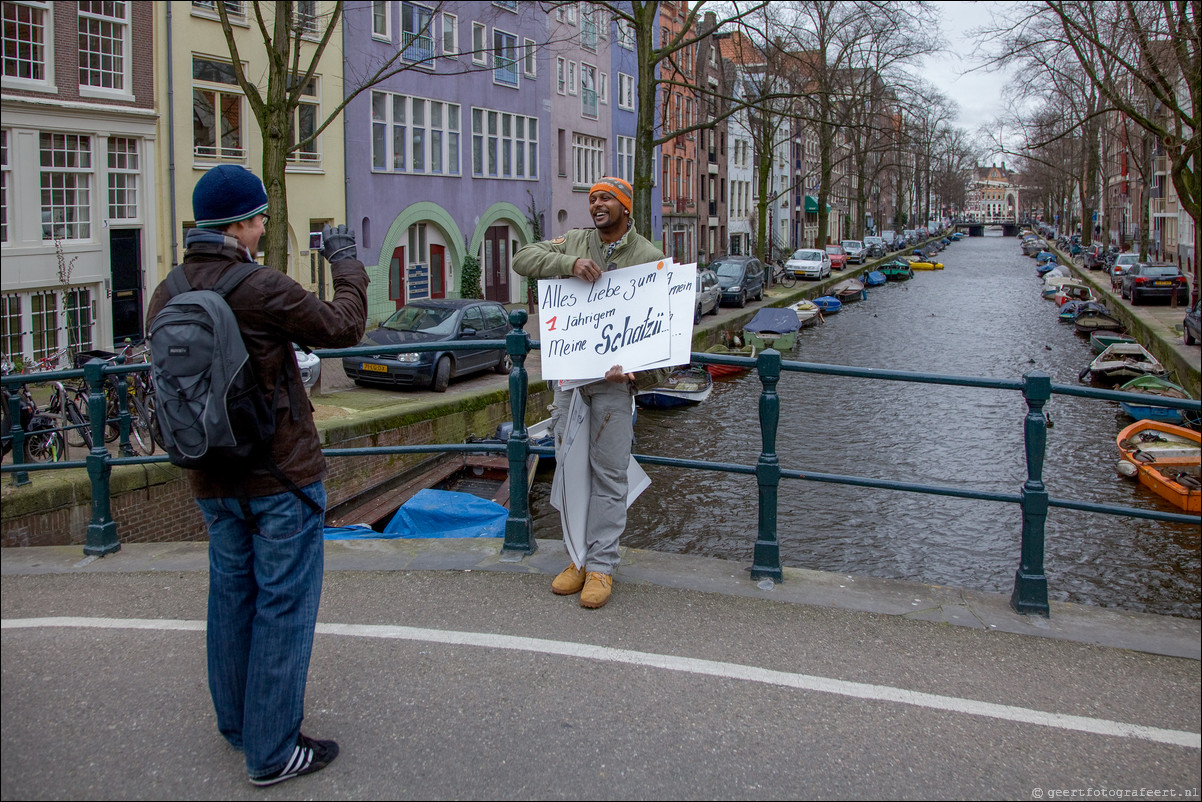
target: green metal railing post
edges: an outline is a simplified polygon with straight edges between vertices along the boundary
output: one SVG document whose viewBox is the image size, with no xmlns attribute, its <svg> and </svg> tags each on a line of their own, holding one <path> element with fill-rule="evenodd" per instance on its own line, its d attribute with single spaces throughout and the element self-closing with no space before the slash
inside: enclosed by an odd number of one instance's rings
<svg viewBox="0 0 1202 802">
<path fill-rule="evenodd" d="M 1049 495 L 1041 478 L 1046 452 L 1047 424 L 1043 409 L 1051 394 L 1051 380 L 1048 374 L 1036 371 L 1024 375 L 1023 393 L 1029 408 L 1025 420 L 1025 445 L 1027 468 L 1027 478 L 1021 490 L 1022 524 L 1020 565 L 1016 573 L 1010 605 L 1017 613 L 1050 616 L 1046 579 L 1044 569 L 1045 543 L 1045 526 L 1049 505 Z"/>
<path fill-rule="evenodd" d="M 11 423 L 10 433 L 11 437 L 11 451 L 14 463 L 22 463 L 26 461 L 25 448 L 25 431 L 21 424 L 21 392 L 22 386 L 14 386 L 9 398 L 9 419 Z M 22 486 L 31 484 L 31 480 L 27 471 L 14 472 L 13 486 Z"/>
<path fill-rule="evenodd" d="M 128 390 L 129 386 L 125 374 L 112 376 L 113 387 L 117 390 L 118 405 L 119 449 L 121 456 L 130 457 L 137 456 L 130 442 L 130 434 L 132 426 L 132 422 L 129 410 Z M 126 360 L 124 354 L 119 354 L 114 362 L 119 365 L 123 365 Z"/>
<path fill-rule="evenodd" d="M 780 404 L 776 389 L 781 373 L 781 354 L 773 349 L 766 349 L 757 358 L 757 370 L 763 385 L 759 406 L 759 413 L 762 441 L 762 450 L 756 468 L 759 504 L 758 536 L 755 544 L 750 574 L 752 579 L 770 578 L 778 582 L 783 581 L 777 533 L 778 513 L 778 492 L 781 474 L 776 446 Z"/>
<path fill-rule="evenodd" d="M 120 547 L 117 537 L 116 523 L 111 516 L 110 487 L 111 469 L 110 456 L 105 445 L 104 432 L 106 425 L 106 400 L 104 390 L 104 360 L 92 359 L 84 366 L 85 378 L 89 391 L 88 402 L 90 423 L 92 428 L 92 446 L 86 459 L 91 488 L 91 520 L 88 526 L 84 554 L 101 556 L 118 551 Z"/>
<path fill-rule="evenodd" d="M 527 462 L 529 455 L 529 437 L 525 422 L 528 387 L 528 379 L 525 362 L 530 346 L 529 335 L 522 329 L 528 320 L 528 313 L 520 308 L 510 312 L 509 321 L 513 329 L 506 337 L 506 351 L 512 363 L 509 379 L 511 410 L 513 427 L 507 444 L 510 482 L 510 503 L 502 551 L 532 554 L 537 550 L 537 543 L 532 534 L 532 520 L 529 509 L 528 490 L 531 478 L 527 473 Z"/>
</svg>

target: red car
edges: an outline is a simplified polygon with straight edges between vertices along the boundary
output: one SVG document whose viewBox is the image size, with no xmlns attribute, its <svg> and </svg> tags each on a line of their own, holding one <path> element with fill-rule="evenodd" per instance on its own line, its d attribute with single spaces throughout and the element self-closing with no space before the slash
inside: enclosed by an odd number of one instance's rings
<svg viewBox="0 0 1202 802">
<path fill-rule="evenodd" d="M 830 258 L 832 271 L 843 270 L 847 266 L 848 255 L 841 245 L 827 245 L 825 249 Z"/>
</svg>

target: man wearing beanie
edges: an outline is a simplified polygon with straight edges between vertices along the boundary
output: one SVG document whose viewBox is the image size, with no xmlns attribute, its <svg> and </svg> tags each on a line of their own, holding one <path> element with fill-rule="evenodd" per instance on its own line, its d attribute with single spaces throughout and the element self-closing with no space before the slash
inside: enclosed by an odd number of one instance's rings
<svg viewBox="0 0 1202 802">
<path fill-rule="evenodd" d="M 356 257 L 354 232 L 344 226 L 326 227 L 323 253 L 331 263 L 335 297 L 324 302 L 282 272 L 267 268 L 255 269 L 225 297 L 235 315 L 261 392 L 276 410 L 276 429 L 268 457 L 209 471 L 187 470 L 191 490 L 209 531 L 210 574 L 206 638 L 209 686 L 220 732 L 233 747 L 244 752 L 250 782 L 262 787 L 323 769 L 339 754 L 336 742 L 310 739 L 300 732 L 306 684 L 323 576 L 325 462 L 292 345 L 336 348 L 356 346 L 365 331 L 367 273 Z M 268 221 L 268 200 L 262 181 L 243 167 L 223 164 L 208 171 L 198 182 L 192 198 L 197 227 L 186 234 L 184 262 L 179 267 L 192 289 L 210 289 L 233 266 L 250 261 Z M 148 310 L 148 325 L 173 295 L 164 282 L 153 293 Z"/>
<path fill-rule="evenodd" d="M 667 377 L 663 369 L 626 373 L 620 365 L 613 365 L 603 379 L 569 392 L 556 387 L 552 407 L 552 425 L 557 449 L 561 447 L 573 391 L 589 406 L 591 484 L 585 530 L 585 565 L 570 564 L 552 581 L 552 592 L 561 595 L 580 594 L 580 605 L 596 609 L 607 603 L 611 594 L 613 573 L 619 561 L 619 539 L 626 521 L 627 472 L 633 440 L 633 397 L 638 390 L 658 384 Z M 549 242 L 532 243 L 519 250 L 512 265 L 518 274 L 532 278 L 556 278 L 574 276 L 593 283 L 607 271 L 664 259 L 662 251 L 635 231 L 631 219 L 633 191 L 629 183 L 619 177 L 602 177 L 590 190 L 589 207 L 595 228 L 573 230 Z"/>
</svg>

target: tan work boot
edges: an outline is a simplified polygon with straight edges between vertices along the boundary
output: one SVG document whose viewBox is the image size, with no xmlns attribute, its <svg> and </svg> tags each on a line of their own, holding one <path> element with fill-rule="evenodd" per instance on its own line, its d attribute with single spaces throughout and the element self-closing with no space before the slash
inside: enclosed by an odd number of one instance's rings
<svg viewBox="0 0 1202 802">
<path fill-rule="evenodd" d="M 585 572 L 582 568 L 578 568 L 574 563 L 570 563 L 552 582 L 552 592 L 558 595 L 571 595 L 580 593 L 585 583 Z"/>
<path fill-rule="evenodd" d="M 580 601 L 582 607 L 593 609 L 602 607 L 607 603 L 611 595 L 613 580 L 611 575 L 599 572 L 589 571 L 586 575 Z"/>
</svg>

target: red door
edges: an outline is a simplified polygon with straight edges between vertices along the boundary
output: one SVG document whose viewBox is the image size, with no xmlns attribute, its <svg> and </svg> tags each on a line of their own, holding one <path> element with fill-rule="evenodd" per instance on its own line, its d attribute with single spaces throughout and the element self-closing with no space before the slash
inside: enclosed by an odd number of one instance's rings
<svg viewBox="0 0 1202 802">
<path fill-rule="evenodd" d="M 405 265 L 405 247 L 398 247 L 394 249 L 389 269 L 389 298 L 394 301 L 396 309 L 400 309 L 405 303 L 403 278 Z"/>
<path fill-rule="evenodd" d="M 484 294 L 486 299 L 505 303 L 509 303 L 509 279 L 508 226 L 502 225 L 489 227 L 485 235 L 483 276 L 485 285 Z"/>
<path fill-rule="evenodd" d="M 445 283 L 445 246 L 439 245 L 430 245 L 430 273 L 429 277 L 430 285 L 430 298 L 446 298 Z"/>
</svg>

